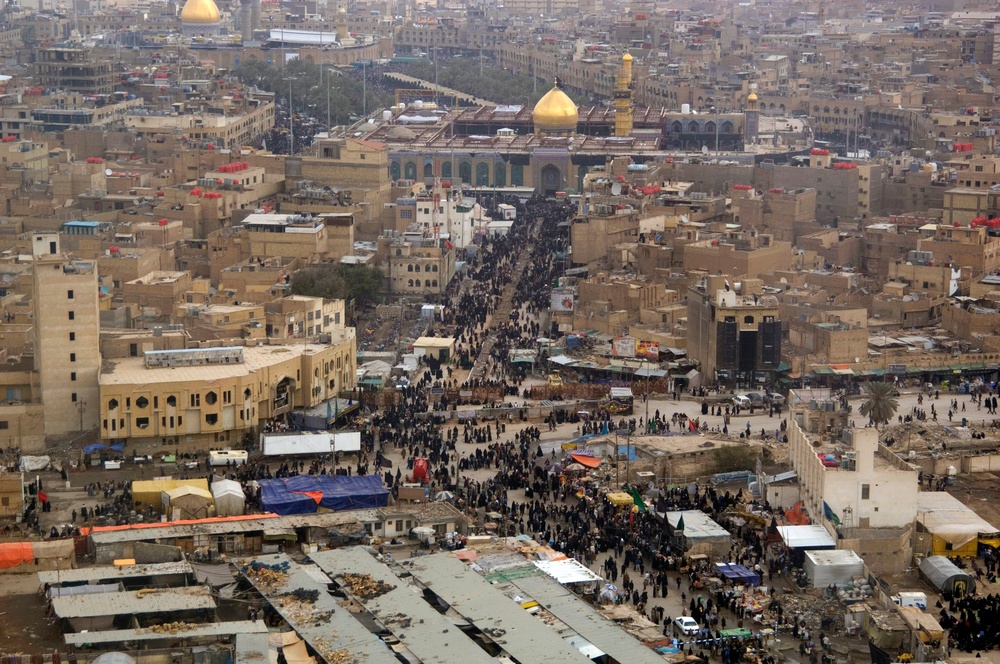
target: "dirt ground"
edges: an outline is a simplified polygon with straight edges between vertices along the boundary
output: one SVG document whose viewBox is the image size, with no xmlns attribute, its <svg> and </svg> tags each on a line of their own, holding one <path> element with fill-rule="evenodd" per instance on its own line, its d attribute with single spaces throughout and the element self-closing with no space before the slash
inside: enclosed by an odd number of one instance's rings
<svg viewBox="0 0 1000 664">
<path fill-rule="evenodd" d="M 39 586 L 36 574 L 0 574 L 0 653 L 11 654 L 22 652 L 29 653 L 36 653 L 63 647 L 63 640 L 56 620 L 45 615 L 45 601 L 38 591 Z"/>
</svg>

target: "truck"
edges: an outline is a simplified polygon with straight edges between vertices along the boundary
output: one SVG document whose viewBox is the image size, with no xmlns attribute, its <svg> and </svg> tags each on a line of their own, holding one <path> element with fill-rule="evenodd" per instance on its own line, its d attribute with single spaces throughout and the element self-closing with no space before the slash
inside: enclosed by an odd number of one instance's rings
<svg viewBox="0 0 1000 664">
<path fill-rule="evenodd" d="M 923 611 L 927 609 L 927 598 L 926 593 L 917 591 L 904 591 L 892 596 L 892 601 L 897 605 L 903 607 L 916 607 Z"/>
</svg>

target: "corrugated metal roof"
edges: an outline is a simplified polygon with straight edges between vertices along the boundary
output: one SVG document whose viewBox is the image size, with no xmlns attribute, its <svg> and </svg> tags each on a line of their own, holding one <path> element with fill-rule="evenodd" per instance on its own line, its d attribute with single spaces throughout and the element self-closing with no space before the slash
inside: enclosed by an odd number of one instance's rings
<svg viewBox="0 0 1000 664">
<path fill-rule="evenodd" d="M 181 575 L 189 575 L 193 573 L 192 567 L 186 562 L 172 562 L 168 563 L 146 564 L 123 567 L 104 566 L 56 571 L 45 571 L 37 573 L 40 584 L 59 585 L 66 583 L 73 583 L 123 579 L 148 576 Z"/>
<path fill-rule="evenodd" d="M 148 641 L 165 639 L 174 640 L 185 638 L 255 634 L 264 634 L 265 652 L 267 640 L 266 635 L 268 631 L 267 626 L 261 621 L 236 621 L 234 622 L 206 623 L 175 634 L 166 634 L 154 632 L 148 628 L 96 631 L 68 634 L 64 634 L 64 638 L 67 645 L 79 646 L 90 643 L 111 643 L 129 641 Z"/>
<path fill-rule="evenodd" d="M 234 661 L 240 664 L 250 664 L 254 662 L 269 662 L 269 642 L 268 635 L 266 633 L 249 633 L 237 634 L 235 640 L 235 656 Z"/>
<path fill-rule="evenodd" d="M 122 614 L 134 614 L 163 613 L 203 609 L 216 609 L 216 604 L 208 588 L 199 586 L 190 588 L 162 589 L 141 595 L 141 591 L 131 591 L 91 595 L 78 595 L 53 598 L 52 603 L 55 615 L 61 618 L 82 618 L 112 616 Z"/>
<path fill-rule="evenodd" d="M 243 564 L 254 561 L 269 565 L 288 563 L 287 577 L 283 586 L 266 589 L 258 585 L 252 575 L 246 577 L 299 635 L 305 641 L 322 656 L 339 650 L 347 650 L 356 664 L 398 664 L 398 660 L 386 644 L 369 631 L 348 611 L 339 606 L 327 587 L 302 570 L 301 566 L 282 553 L 243 560 Z M 315 603 L 307 605 L 310 610 L 302 611 L 300 602 L 288 602 L 286 597 L 277 598 L 297 589 L 316 590 L 319 594 Z"/>
<path fill-rule="evenodd" d="M 377 523 L 381 520 L 375 508 L 326 513 L 228 521 L 215 521 L 198 524 L 168 525 L 161 527 L 118 530 L 91 533 L 90 537 L 93 543 L 98 546 L 122 542 L 140 541 L 191 537 L 196 534 L 230 534 L 259 531 L 267 529 L 295 528 L 304 527 L 330 528 L 349 523 Z"/>
<path fill-rule="evenodd" d="M 354 596 L 378 621 L 404 644 L 417 657 L 424 663 L 457 664 L 474 663 L 495 664 L 495 660 L 464 633 L 456 628 L 455 624 L 432 607 L 417 590 L 395 574 L 384 564 L 377 561 L 364 548 L 354 547 L 310 554 L 312 560 L 335 579 L 344 573 L 369 574 L 375 580 L 395 587 L 384 595 L 370 599 Z M 406 626 L 392 617 L 402 614 L 408 619 Z M 350 588 L 341 584 L 348 593 Z"/>
<path fill-rule="evenodd" d="M 531 576 L 511 580 L 511 583 L 529 595 L 543 607 L 565 623 L 588 641 L 615 660 L 632 664 L 663 664 L 663 658 L 636 639 L 557 582 L 547 576 Z"/>
<path fill-rule="evenodd" d="M 425 585 L 450 604 L 453 609 L 478 628 L 485 631 L 516 659 L 523 662 L 545 662 L 549 664 L 590 664 L 590 659 L 564 640 L 537 618 L 527 613 L 521 606 L 504 596 L 500 592 L 458 559 L 440 554 L 410 559 L 403 562 L 403 566 Z"/>
</svg>

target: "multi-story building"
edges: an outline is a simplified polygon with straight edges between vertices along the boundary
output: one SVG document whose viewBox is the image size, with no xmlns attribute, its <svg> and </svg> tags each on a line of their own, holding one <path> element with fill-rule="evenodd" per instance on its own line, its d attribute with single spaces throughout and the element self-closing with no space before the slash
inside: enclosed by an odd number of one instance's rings
<svg viewBox="0 0 1000 664">
<path fill-rule="evenodd" d="M 726 274 L 739 278 L 746 277 L 753 278 L 791 267 L 793 263 L 792 244 L 787 241 L 776 241 L 771 235 L 758 233 L 754 231 L 738 231 L 724 234 L 717 238 L 701 240 L 687 244 L 684 248 L 683 256 L 684 268 L 688 270 L 701 270 L 711 275 Z"/>
<path fill-rule="evenodd" d="M 285 339 L 304 336 L 309 338 L 343 328 L 345 324 L 345 302 L 341 299 L 328 299 L 299 295 L 290 295 L 268 303 L 265 308 L 266 336 L 273 339 Z"/>
<path fill-rule="evenodd" d="M 746 385 L 759 385 L 769 382 L 780 365 L 782 336 L 778 301 L 774 296 L 734 291 L 729 276 L 708 276 L 688 291 L 688 356 L 700 361 L 702 373 L 708 382 L 719 381 L 740 383 Z"/>
<path fill-rule="evenodd" d="M 407 234 L 400 238 L 380 237 L 378 241 L 378 264 L 386 268 L 387 285 L 390 292 L 401 295 L 437 295 L 443 293 L 455 272 L 455 252 L 444 241 L 425 238 L 419 234 Z"/>
<path fill-rule="evenodd" d="M 101 369 L 98 274 L 94 261 L 77 261 L 60 252 L 58 235 L 53 233 L 34 233 L 31 238 L 34 258 L 32 306 L 36 371 L 41 389 L 41 401 L 45 409 L 45 433 L 48 438 L 88 429 L 96 425 L 98 410 L 98 374 Z"/>
<path fill-rule="evenodd" d="M 921 239 L 918 244 L 918 249 L 922 252 L 931 252 L 934 262 L 970 269 L 970 277 L 974 278 L 980 275 L 1000 268 L 1000 238 L 987 234 L 987 229 L 982 227 L 956 226 L 942 224 L 937 226 L 933 237 Z"/>
<path fill-rule="evenodd" d="M 275 107 L 272 94 L 255 92 L 242 107 L 230 109 L 226 113 L 207 109 L 177 114 L 159 113 L 133 109 L 125 118 L 126 127 L 145 137 L 182 132 L 190 141 L 210 143 L 235 150 L 242 146 L 259 146 L 262 136 L 274 127 Z"/>
<path fill-rule="evenodd" d="M 35 65 L 35 78 L 38 84 L 46 88 L 95 95 L 112 93 L 114 87 L 114 70 L 111 61 L 94 59 L 91 50 L 79 47 L 60 47 L 39 48 Z"/>
<path fill-rule="evenodd" d="M 260 424 L 300 408 L 314 407 L 354 387 L 356 346 L 353 327 L 331 331 L 330 344 L 258 345 L 144 352 L 143 357 L 129 357 L 109 361 L 110 365 L 100 376 L 100 432 L 103 439 L 124 440 L 137 449 L 150 449 L 163 446 L 188 450 L 204 449 L 213 445 L 238 444 Z"/>
</svg>

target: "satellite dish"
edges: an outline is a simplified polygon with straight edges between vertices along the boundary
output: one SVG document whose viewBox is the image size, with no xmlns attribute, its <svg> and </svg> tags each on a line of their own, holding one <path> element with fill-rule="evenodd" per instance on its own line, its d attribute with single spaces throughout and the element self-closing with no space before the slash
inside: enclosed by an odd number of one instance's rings
<svg viewBox="0 0 1000 664">
<path fill-rule="evenodd" d="M 110 176 L 113 174 L 113 170 L 109 168 L 105 170 L 105 174 L 106 176 Z"/>
<path fill-rule="evenodd" d="M 859 363 L 860 362 L 860 358 L 859 357 L 855 357 L 854 359 L 855 363 Z"/>
<path fill-rule="evenodd" d="M 622 190 L 622 188 L 620 184 L 616 182 L 612 185 L 611 189 L 611 193 L 616 196 L 620 195 Z"/>
<path fill-rule="evenodd" d="M 709 148 L 706 146 L 708 145 L 703 145 L 701 149 L 702 153 L 703 154 L 707 155 L 709 152 Z"/>
</svg>

